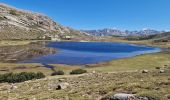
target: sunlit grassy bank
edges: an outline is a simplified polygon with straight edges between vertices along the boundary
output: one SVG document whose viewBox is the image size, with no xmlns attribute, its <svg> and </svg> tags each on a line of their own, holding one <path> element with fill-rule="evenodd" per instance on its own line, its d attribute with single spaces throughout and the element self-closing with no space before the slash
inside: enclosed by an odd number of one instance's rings
<svg viewBox="0 0 170 100">
<path fill-rule="evenodd" d="M 165 65 L 169 65 L 170 63 L 170 52 L 159 52 L 161 53 L 150 54 L 146 54 L 130 58 L 121 59 L 117 60 L 109 61 L 110 62 L 105 62 L 97 64 L 90 65 L 86 66 L 88 67 L 88 70 L 95 70 L 103 72 L 104 70 L 104 72 L 111 71 L 117 71 L 134 70 L 151 69 L 155 68 L 156 67 L 161 67 Z"/>
</svg>

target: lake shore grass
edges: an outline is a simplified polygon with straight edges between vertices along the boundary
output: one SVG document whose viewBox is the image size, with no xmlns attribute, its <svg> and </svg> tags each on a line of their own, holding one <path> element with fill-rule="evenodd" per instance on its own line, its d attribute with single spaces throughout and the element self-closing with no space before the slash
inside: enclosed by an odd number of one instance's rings
<svg viewBox="0 0 170 100">
<path fill-rule="evenodd" d="M 11 46 L 22 45 L 26 45 L 32 42 L 33 41 L 25 41 L 27 40 L 22 41 L 10 40 L 2 40 L 4 41 L 0 41 L 0 47 L 5 46 Z"/>
<path fill-rule="evenodd" d="M 87 65 L 88 68 L 87 69 L 91 71 L 94 70 L 102 72 L 107 72 L 118 71 L 133 70 L 137 70 L 152 69 L 157 67 L 161 67 L 165 65 L 170 65 L 170 52 L 166 51 L 168 52 L 164 52 L 149 54 L 145 54 L 129 58 L 119 59 L 107 62 L 100 63 L 96 64 Z"/>
</svg>

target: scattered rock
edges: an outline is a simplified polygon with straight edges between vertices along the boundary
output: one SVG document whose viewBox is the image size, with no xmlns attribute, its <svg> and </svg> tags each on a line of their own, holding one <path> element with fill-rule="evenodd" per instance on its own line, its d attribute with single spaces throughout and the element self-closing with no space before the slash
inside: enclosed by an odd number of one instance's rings
<svg viewBox="0 0 170 100">
<path fill-rule="evenodd" d="M 138 100 L 149 100 L 148 97 L 138 97 Z"/>
<path fill-rule="evenodd" d="M 69 85 L 69 83 L 65 82 L 63 83 L 61 83 L 57 85 L 56 90 L 66 89 Z"/>
<path fill-rule="evenodd" d="M 61 82 L 65 81 L 65 79 L 60 79 L 57 81 Z"/>
<path fill-rule="evenodd" d="M 33 100 L 36 100 L 36 98 L 33 98 Z"/>
<path fill-rule="evenodd" d="M 167 99 L 170 99 L 170 94 L 166 94 L 165 97 L 166 95 Z"/>
<path fill-rule="evenodd" d="M 115 94 L 112 98 L 111 96 L 110 100 L 136 100 L 137 98 L 132 94 L 118 93 L 119 94 Z"/>
<path fill-rule="evenodd" d="M 18 87 L 13 84 L 12 83 L 8 90 L 9 93 L 13 91 L 18 88 Z"/>
<path fill-rule="evenodd" d="M 155 90 L 159 90 L 161 88 L 157 87 L 156 86 Z"/>
<path fill-rule="evenodd" d="M 99 90 L 99 95 L 104 95 L 108 93 L 104 90 Z"/>
<path fill-rule="evenodd" d="M 164 73 L 166 71 L 164 70 L 160 70 L 159 73 Z"/>
<path fill-rule="evenodd" d="M 142 70 L 142 73 L 148 73 L 150 71 L 146 70 Z"/>
<path fill-rule="evenodd" d="M 92 71 L 93 74 L 97 73 L 95 72 L 97 71 Z"/>
</svg>

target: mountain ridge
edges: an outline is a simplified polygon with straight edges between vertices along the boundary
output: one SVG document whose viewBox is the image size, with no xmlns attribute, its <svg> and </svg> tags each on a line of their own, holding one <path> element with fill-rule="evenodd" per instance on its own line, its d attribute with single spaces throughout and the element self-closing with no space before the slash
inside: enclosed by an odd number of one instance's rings
<svg viewBox="0 0 170 100">
<path fill-rule="evenodd" d="M 164 32 L 166 31 L 159 31 L 151 29 L 146 29 L 133 31 L 125 30 L 114 29 L 108 28 L 103 28 L 105 29 L 91 30 L 80 30 L 82 31 L 90 34 L 96 36 L 139 36 L 150 35 L 159 34 Z"/>
<path fill-rule="evenodd" d="M 82 36 L 83 37 L 85 37 L 89 35 L 84 32 L 82 32 L 78 30 L 73 29 L 69 27 L 62 26 L 62 25 L 54 21 L 46 15 L 30 11 L 26 10 L 22 10 L 2 3 L 0 3 L 0 40 L 17 39 L 46 39 L 46 37 L 49 37 L 54 39 L 57 40 L 65 38 L 67 36 L 78 38 Z"/>
</svg>

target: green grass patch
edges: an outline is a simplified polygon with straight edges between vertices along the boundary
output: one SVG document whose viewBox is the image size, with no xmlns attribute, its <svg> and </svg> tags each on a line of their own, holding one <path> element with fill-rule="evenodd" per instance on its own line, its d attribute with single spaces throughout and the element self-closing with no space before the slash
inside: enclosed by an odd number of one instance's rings
<svg viewBox="0 0 170 100">
<path fill-rule="evenodd" d="M 69 73 L 72 74 L 82 74 L 88 72 L 86 70 L 82 69 L 75 69 L 77 70 L 73 70 Z"/>
</svg>

